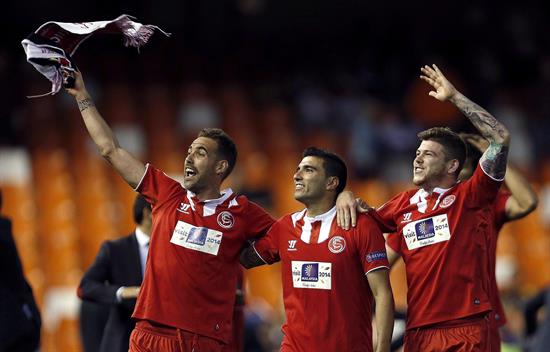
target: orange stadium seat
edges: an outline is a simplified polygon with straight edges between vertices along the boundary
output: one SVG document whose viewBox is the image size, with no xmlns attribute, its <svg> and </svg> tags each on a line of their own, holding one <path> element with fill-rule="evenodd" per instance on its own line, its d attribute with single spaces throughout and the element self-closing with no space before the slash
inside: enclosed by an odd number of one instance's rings
<svg viewBox="0 0 550 352">
<path fill-rule="evenodd" d="M 107 239 L 111 239 L 117 236 L 116 218 L 113 214 L 113 202 L 111 198 L 111 188 L 107 174 L 113 172 L 100 157 L 89 153 L 83 152 L 83 153 L 75 155 L 73 164 L 75 172 L 75 185 L 77 190 L 75 198 L 78 215 L 79 243 L 82 255 L 80 258 L 81 269 L 86 270 L 93 261 L 97 254 L 100 246 L 103 241 Z"/>
<path fill-rule="evenodd" d="M 37 216 L 40 241 L 40 250 L 44 258 L 43 265 L 45 273 L 45 296 L 52 290 L 62 288 L 71 293 L 66 299 L 64 304 L 73 308 L 63 317 L 71 324 L 76 324 L 77 312 L 75 302 L 77 301 L 76 288 L 81 276 L 80 264 L 78 257 L 78 230 L 76 216 L 76 207 L 74 199 L 74 186 L 70 171 L 69 159 L 66 151 L 58 149 L 42 149 L 34 152 L 33 159 L 34 180 L 36 187 L 36 201 L 38 212 Z M 45 340 L 52 339 L 58 344 L 66 339 L 75 340 L 78 334 L 58 329 L 45 331 Z M 45 319 L 55 313 L 55 309 L 46 302 L 43 308 L 43 315 Z M 78 351 L 78 344 L 72 344 L 66 348 L 53 348 L 48 351 Z"/>
<path fill-rule="evenodd" d="M 370 206 L 377 207 L 383 204 L 392 197 L 390 187 L 387 183 L 377 179 L 368 179 L 366 180 L 358 180 L 356 181 L 352 180 L 347 188 L 352 190 L 356 196 L 361 198 L 367 202 Z"/>
<path fill-rule="evenodd" d="M 518 272 L 520 280 L 520 286 L 524 294 L 531 294 L 550 284 L 550 236 L 548 236 L 548 229 L 543 226 L 540 216 L 541 211 L 539 207 L 536 211 L 523 219 L 508 224 L 516 239 L 517 249 Z"/>
<path fill-rule="evenodd" d="M 153 86 L 145 92 L 143 112 L 145 120 L 144 124 L 147 137 L 148 147 L 147 146 L 148 157 L 144 158 L 144 161 L 149 161 L 156 167 L 168 173 L 181 173 L 183 169 L 183 160 L 186 150 L 181 147 L 182 143 L 177 137 L 177 126 L 175 122 L 175 108 L 165 87 Z"/>
<path fill-rule="evenodd" d="M 2 213 L 12 219 L 13 234 L 26 276 L 33 290 L 39 306 L 43 303 L 41 299 L 44 288 L 44 274 L 42 269 L 41 254 L 38 247 L 39 243 L 37 233 L 36 207 L 34 203 L 34 191 L 32 183 L 32 172 L 29 153 L 21 149 L 0 149 L 0 163 L 3 167 L 0 171 L 0 188 L 3 200 Z"/>
</svg>

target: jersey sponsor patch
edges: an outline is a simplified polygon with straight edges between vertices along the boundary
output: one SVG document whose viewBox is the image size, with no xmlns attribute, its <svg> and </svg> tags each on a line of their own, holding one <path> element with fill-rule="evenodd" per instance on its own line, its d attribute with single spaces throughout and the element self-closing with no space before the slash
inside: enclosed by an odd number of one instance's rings
<svg viewBox="0 0 550 352">
<path fill-rule="evenodd" d="M 346 246 L 346 242 L 344 238 L 341 236 L 333 236 L 328 243 L 328 247 L 331 252 L 337 254 L 343 252 Z"/>
<path fill-rule="evenodd" d="M 379 260 L 387 259 L 387 255 L 385 251 L 375 251 L 377 252 L 372 252 L 367 254 L 366 257 L 367 262 L 370 263 Z"/>
<path fill-rule="evenodd" d="M 320 289 L 331 290 L 331 275 L 332 263 L 318 262 L 292 261 L 291 266 L 293 281 L 293 286 L 296 288 L 303 288 Z"/>
<path fill-rule="evenodd" d="M 213 255 L 217 255 L 222 240 L 223 234 L 222 232 L 202 227 L 198 227 L 187 223 L 183 221 L 178 221 L 170 241 L 172 243 L 179 246 Z"/>
<path fill-rule="evenodd" d="M 450 234 L 451 236 L 447 215 L 445 214 L 440 215 L 424 219 L 409 223 L 404 227 L 402 232 L 409 251 L 415 249 L 441 242 L 450 240 Z"/>
</svg>

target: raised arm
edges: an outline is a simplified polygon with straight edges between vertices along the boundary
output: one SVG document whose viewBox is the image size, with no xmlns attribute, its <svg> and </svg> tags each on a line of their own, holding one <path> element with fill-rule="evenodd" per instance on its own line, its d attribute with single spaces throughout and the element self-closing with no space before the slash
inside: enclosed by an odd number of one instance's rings
<svg viewBox="0 0 550 352">
<path fill-rule="evenodd" d="M 468 118 L 480 133 L 484 137 L 489 141 L 489 146 L 482 156 L 480 160 L 481 165 L 486 173 L 495 179 L 502 180 L 505 176 L 510 134 L 504 125 L 503 125 L 487 111 L 463 95 L 449 82 L 436 65 L 430 67 L 426 65 L 421 70 L 423 74 L 419 77 L 430 84 L 435 90 L 430 91 L 429 95 L 441 101 L 450 101 Z"/>
<path fill-rule="evenodd" d="M 533 211 L 537 206 L 538 202 L 538 198 L 535 192 L 525 177 L 514 167 L 508 164 L 504 180 L 507 187 L 511 194 L 506 203 L 505 207 L 506 217 L 510 220 L 515 220 L 524 217 Z M 473 134 L 461 134 L 462 137 L 472 146 L 482 153 L 487 149 L 489 145 L 488 141 L 479 135 Z"/>
<path fill-rule="evenodd" d="M 389 279 L 388 270 L 384 269 L 378 269 L 367 274 L 367 278 L 375 301 L 375 319 L 377 335 L 377 343 L 375 351 L 378 352 L 385 352 L 390 351 L 391 337 L 392 337 L 394 321 L 394 302 Z"/>
<path fill-rule="evenodd" d="M 66 88 L 67 92 L 74 97 L 77 103 L 86 127 L 92 139 L 96 145 L 102 157 L 106 159 L 132 188 L 136 188 L 138 184 L 145 172 L 145 165 L 127 151 L 121 148 L 113 132 L 96 108 L 94 103 L 85 86 L 82 76 L 80 72 L 74 72 L 75 81 L 74 88 Z"/>
<path fill-rule="evenodd" d="M 507 219 L 514 220 L 524 217 L 535 210 L 538 204 L 538 199 L 537 195 L 529 183 L 521 173 L 514 167 L 508 165 L 505 178 L 505 183 L 511 194 L 506 203 L 505 208 Z"/>
</svg>

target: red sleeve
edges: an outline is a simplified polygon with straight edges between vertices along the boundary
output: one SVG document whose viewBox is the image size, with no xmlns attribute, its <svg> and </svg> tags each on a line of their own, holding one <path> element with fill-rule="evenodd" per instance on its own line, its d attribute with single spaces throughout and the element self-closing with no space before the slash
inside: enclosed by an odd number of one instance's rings
<svg viewBox="0 0 550 352">
<path fill-rule="evenodd" d="M 399 209 L 401 196 L 402 194 L 400 193 L 381 206 L 375 210 L 370 211 L 369 213 L 374 219 L 378 224 L 378 225 L 383 232 L 387 233 L 396 232 L 396 224 L 394 218 L 394 214 L 396 214 Z"/>
<path fill-rule="evenodd" d="M 245 235 L 247 239 L 250 239 L 260 237 L 266 234 L 271 227 L 275 221 L 265 210 L 255 203 L 249 201 L 247 210 L 246 214 L 247 224 L 247 230 Z"/>
<path fill-rule="evenodd" d="M 283 218 L 273 224 L 265 236 L 254 242 L 252 246 L 256 252 L 262 259 L 266 264 L 272 264 L 280 260 L 279 251 L 279 234 L 284 228 L 281 223 L 284 218 Z"/>
<path fill-rule="evenodd" d="M 468 197 L 467 198 L 468 202 L 474 206 L 485 205 L 494 202 L 500 187 L 502 184 L 503 180 L 497 180 L 486 174 L 483 170 L 481 164 L 478 164 L 471 178 L 464 183 L 467 190 Z"/>
<path fill-rule="evenodd" d="M 179 196 L 185 190 L 181 184 L 175 180 L 171 178 L 161 171 L 155 168 L 151 165 L 147 164 L 145 173 L 135 190 L 144 196 L 146 199 L 153 207 L 162 205 L 167 200 L 174 196 Z"/>
<path fill-rule="evenodd" d="M 355 241 L 364 271 L 367 274 L 372 271 L 381 268 L 389 268 L 385 246 L 385 242 L 382 233 L 374 219 L 368 216 L 360 216 L 356 232 L 353 237 Z"/>
<path fill-rule="evenodd" d="M 496 224 L 498 228 L 502 227 L 504 223 L 508 221 L 506 214 L 506 204 L 511 195 L 510 191 L 500 190 L 497 195 L 497 197 L 494 203 L 494 208 L 493 206 L 495 224 Z"/>
<path fill-rule="evenodd" d="M 402 241 L 402 237 L 401 234 L 396 232 L 397 233 L 391 233 L 387 235 L 386 240 L 386 244 L 393 250 L 400 255 L 402 255 L 401 246 Z"/>
</svg>

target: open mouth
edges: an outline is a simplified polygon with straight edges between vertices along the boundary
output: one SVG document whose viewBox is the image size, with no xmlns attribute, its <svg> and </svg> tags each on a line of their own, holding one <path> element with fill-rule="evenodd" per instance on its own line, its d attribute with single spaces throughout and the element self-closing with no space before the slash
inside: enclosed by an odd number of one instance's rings
<svg viewBox="0 0 550 352">
<path fill-rule="evenodd" d="M 187 178 L 195 176 L 197 173 L 198 172 L 194 169 L 190 167 L 186 167 L 185 170 L 185 177 Z"/>
<path fill-rule="evenodd" d="M 295 186 L 295 190 L 302 190 L 304 189 L 304 185 L 300 183 L 296 183 Z"/>
</svg>

